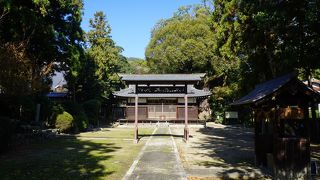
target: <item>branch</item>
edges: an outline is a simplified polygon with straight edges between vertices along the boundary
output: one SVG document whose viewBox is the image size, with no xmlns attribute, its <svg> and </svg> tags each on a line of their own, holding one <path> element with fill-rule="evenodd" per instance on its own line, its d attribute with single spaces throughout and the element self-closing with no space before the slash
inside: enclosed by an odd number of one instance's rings
<svg viewBox="0 0 320 180">
<path fill-rule="evenodd" d="M 0 16 L 0 23 L 1 25 L 2 21 L 4 18 L 9 12 L 10 11 L 6 9 L 5 8 Z"/>
</svg>

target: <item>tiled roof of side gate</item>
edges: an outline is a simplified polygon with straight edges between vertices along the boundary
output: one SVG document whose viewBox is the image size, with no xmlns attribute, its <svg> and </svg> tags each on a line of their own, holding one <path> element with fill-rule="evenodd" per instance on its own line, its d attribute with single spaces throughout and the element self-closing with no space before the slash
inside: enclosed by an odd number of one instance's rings
<svg viewBox="0 0 320 180">
<path fill-rule="evenodd" d="M 252 91 L 247 95 L 232 103 L 230 104 L 233 105 L 241 105 L 254 103 L 272 94 L 277 91 L 282 87 L 295 78 L 297 78 L 296 77 L 295 73 L 290 73 L 285 75 L 271 80 L 264 83 L 258 84 L 253 91 Z M 305 85 L 301 81 L 297 79 L 297 80 L 301 82 L 301 85 L 304 85 L 306 89 L 310 90 L 308 91 L 315 93 L 318 98 L 320 94 L 314 90 Z"/>
<path fill-rule="evenodd" d="M 247 95 L 232 103 L 231 104 L 231 105 L 235 105 L 248 104 L 255 102 L 259 100 L 276 91 L 293 78 L 295 77 L 294 73 L 290 73 L 290 74 L 285 75 L 275 79 L 268 81 L 264 83 L 258 84 L 253 91 L 252 91 Z"/>
<path fill-rule="evenodd" d="M 119 75 L 123 81 L 201 81 L 201 80 L 205 75 L 204 73 L 200 73 L 198 74 L 140 74 L 119 74 Z"/>
</svg>

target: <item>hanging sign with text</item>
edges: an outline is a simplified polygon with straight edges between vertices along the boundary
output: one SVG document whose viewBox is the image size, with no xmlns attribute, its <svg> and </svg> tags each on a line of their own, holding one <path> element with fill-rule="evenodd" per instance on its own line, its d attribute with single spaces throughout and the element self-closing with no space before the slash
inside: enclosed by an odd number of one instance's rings
<svg viewBox="0 0 320 180">
<path fill-rule="evenodd" d="M 137 93 L 140 94 L 157 94 L 161 93 L 166 94 L 184 94 L 186 92 L 186 88 L 184 87 L 175 87 L 172 86 L 168 87 L 137 87 Z"/>
</svg>

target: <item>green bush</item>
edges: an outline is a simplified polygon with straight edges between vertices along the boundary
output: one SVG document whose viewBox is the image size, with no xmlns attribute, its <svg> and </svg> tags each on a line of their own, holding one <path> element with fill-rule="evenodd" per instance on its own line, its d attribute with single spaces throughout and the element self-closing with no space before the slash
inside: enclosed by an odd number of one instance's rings
<svg viewBox="0 0 320 180">
<path fill-rule="evenodd" d="M 65 102 L 62 103 L 64 104 L 62 104 L 65 110 L 66 111 L 73 115 L 77 115 L 82 112 L 84 112 L 84 111 L 81 105 L 75 102 L 69 101 Z"/>
<path fill-rule="evenodd" d="M 88 119 L 85 113 L 81 112 L 83 113 L 78 114 L 80 115 L 75 116 L 75 124 L 78 131 L 85 131 L 88 127 Z"/>
<path fill-rule="evenodd" d="M 82 105 L 79 104 L 74 102 L 64 102 L 63 107 L 64 105 L 64 109 L 68 112 L 74 117 L 75 123 L 75 131 L 85 131 L 87 128 L 89 123 L 88 122 L 88 118 L 82 106 Z"/>
<path fill-rule="evenodd" d="M 51 114 L 48 120 L 48 124 L 51 126 L 55 126 L 57 117 L 58 115 L 63 113 L 65 111 L 63 106 L 60 104 L 56 104 L 52 105 L 50 112 Z"/>
<path fill-rule="evenodd" d="M 9 118 L 7 117 L 0 117 L 0 147 L 0 152 L 6 151 L 8 148 L 14 134 L 15 125 L 13 121 Z"/>
<path fill-rule="evenodd" d="M 99 124 L 97 123 L 99 118 L 99 113 L 101 106 L 101 102 L 98 100 L 94 99 L 86 101 L 82 105 L 84 110 L 89 120 L 89 123 L 95 125 Z"/>
<path fill-rule="evenodd" d="M 219 117 L 221 116 L 217 117 L 214 121 L 215 123 L 222 124 L 224 123 L 224 121 L 223 117 Z"/>
<path fill-rule="evenodd" d="M 55 126 L 57 128 L 62 132 L 69 133 L 71 132 L 73 127 L 74 121 L 74 119 L 72 115 L 65 111 L 62 113 L 57 115 Z"/>
</svg>

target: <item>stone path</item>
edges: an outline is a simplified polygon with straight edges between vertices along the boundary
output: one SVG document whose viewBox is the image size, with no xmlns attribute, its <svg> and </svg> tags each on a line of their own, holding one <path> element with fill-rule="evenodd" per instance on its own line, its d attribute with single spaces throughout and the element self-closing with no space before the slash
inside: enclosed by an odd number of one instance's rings
<svg viewBox="0 0 320 180">
<path fill-rule="evenodd" d="M 175 143 L 171 135 L 171 131 L 169 127 L 158 127 L 152 137 L 148 141 L 140 154 L 127 173 L 124 179 L 135 180 L 139 179 L 144 180 L 168 180 L 187 179 L 185 171 L 182 167 Z"/>
</svg>

